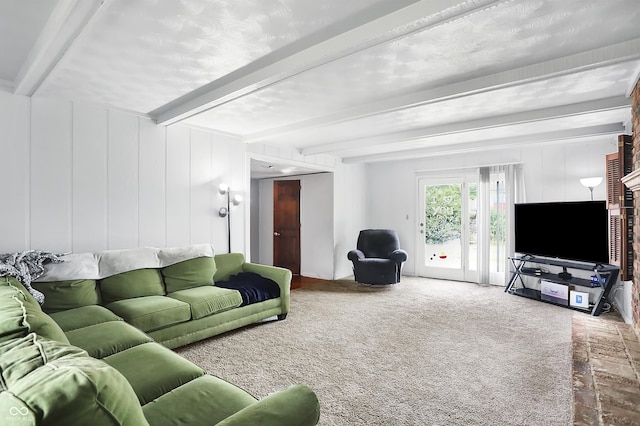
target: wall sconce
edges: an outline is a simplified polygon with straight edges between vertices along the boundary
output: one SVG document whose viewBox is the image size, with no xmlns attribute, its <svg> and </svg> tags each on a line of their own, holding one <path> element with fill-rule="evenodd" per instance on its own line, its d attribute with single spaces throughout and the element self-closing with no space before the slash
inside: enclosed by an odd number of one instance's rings
<svg viewBox="0 0 640 426">
<path fill-rule="evenodd" d="M 221 207 L 218 212 L 220 217 L 227 218 L 228 249 L 229 253 L 231 253 L 230 214 L 231 210 L 231 205 L 236 206 L 240 204 L 242 200 L 241 196 L 236 194 L 232 199 L 230 193 L 230 189 L 228 185 L 222 182 L 219 186 L 219 193 L 222 195 L 226 195 L 226 206 Z"/>
<path fill-rule="evenodd" d="M 592 177 L 588 178 L 584 178 L 580 179 L 580 183 L 584 186 L 590 190 L 591 196 L 591 201 L 593 201 L 593 189 L 599 185 L 602 182 L 603 178 L 601 177 Z"/>
</svg>

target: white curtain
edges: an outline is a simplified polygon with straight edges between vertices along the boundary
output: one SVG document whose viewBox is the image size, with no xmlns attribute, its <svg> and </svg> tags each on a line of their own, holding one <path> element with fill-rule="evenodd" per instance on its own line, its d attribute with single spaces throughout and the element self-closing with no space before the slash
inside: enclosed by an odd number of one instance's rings
<svg viewBox="0 0 640 426">
<path fill-rule="evenodd" d="M 514 203 L 525 202 L 525 192 L 523 170 L 522 164 L 508 164 L 479 168 L 479 198 L 478 213 L 479 221 L 478 226 L 479 234 L 479 240 L 487 242 L 478 246 L 479 266 L 479 282 L 483 284 L 489 284 L 504 285 L 511 275 L 508 258 L 514 255 L 514 237 L 513 233 L 514 209 Z M 491 262 L 490 228 L 491 208 L 491 186 L 496 185 L 497 202 L 504 205 L 505 221 L 504 229 L 498 230 L 505 233 L 505 243 L 504 250 L 497 250 L 498 261 Z M 503 181 L 497 176 L 504 175 Z M 499 188 L 502 184 L 504 188 Z"/>
<path fill-rule="evenodd" d="M 490 263 L 490 208 L 491 204 L 490 199 L 490 181 L 491 167 L 480 167 L 479 172 L 478 199 L 478 279 L 481 284 L 490 284 L 490 274 L 491 270 Z"/>
</svg>

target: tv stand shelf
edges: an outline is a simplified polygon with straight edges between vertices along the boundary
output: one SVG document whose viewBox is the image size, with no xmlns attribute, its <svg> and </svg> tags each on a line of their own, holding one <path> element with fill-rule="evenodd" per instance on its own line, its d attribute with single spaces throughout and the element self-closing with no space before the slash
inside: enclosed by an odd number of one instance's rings
<svg viewBox="0 0 640 426">
<path fill-rule="evenodd" d="M 514 271 L 505 288 L 505 292 L 537 300 L 543 301 L 541 291 L 526 286 L 522 276 L 534 277 L 542 280 L 573 287 L 598 288 L 599 292 L 594 304 L 590 304 L 591 314 L 595 316 L 600 314 L 619 273 L 619 268 L 611 265 L 581 263 L 555 259 L 542 258 L 528 255 L 518 257 L 509 257 Z M 591 271 L 597 279 L 597 283 L 588 278 L 574 277 L 569 270 Z M 554 273 L 544 270 L 536 265 L 548 265 L 562 268 L 562 272 Z M 565 306 L 578 310 L 585 310 L 577 307 Z"/>
</svg>

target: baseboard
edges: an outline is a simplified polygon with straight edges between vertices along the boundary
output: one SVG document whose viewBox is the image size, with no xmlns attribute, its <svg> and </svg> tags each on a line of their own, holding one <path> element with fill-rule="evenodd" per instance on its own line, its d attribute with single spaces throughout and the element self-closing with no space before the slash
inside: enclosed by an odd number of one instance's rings
<svg viewBox="0 0 640 426">
<path fill-rule="evenodd" d="M 335 280 L 354 280 L 354 276 L 353 274 L 349 274 L 349 275 L 342 276 L 340 277 L 336 277 Z"/>
<path fill-rule="evenodd" d="M 632 324 L 632 291 L 633 281 L 620 281 L 612 290 L 611 294 L 609 299 L 626 324 Z"/>
<path fill-rule="evenodd" d="M 312 278 L 316 278 L 326 280 L 332 280 L 334 279 L 330 276 L 327 276 L 313 272 L 309 272 L 301 271 L 300 274 L 302 276 Z"/>
</svg>

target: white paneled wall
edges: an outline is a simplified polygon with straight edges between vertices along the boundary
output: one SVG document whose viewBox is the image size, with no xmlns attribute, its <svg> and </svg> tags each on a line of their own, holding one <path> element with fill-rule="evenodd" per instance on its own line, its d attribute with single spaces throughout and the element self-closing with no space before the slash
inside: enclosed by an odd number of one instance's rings
<svg viewBox="0 0 640 426">
<path fill-rule="evenodd" d="M 30 172 L 31 166 L 30 159 L 29 102 L 28 98 L 9 96 L 0 91 L 0 181 L 1 187 L 0 228 L 0 247 L 4 248 L 11 246 L 19 250 L 26 250 L 30 244 L 30 227 L 25 225 L 30 219 Z"/>
<path fill-rule="evenodd" d="M 179 125 L 168 127 L 158 126 L 146 118 L 103 106 L 40 98 L 28 98 L 0 92 L 0 180 L 3 184 L 0 223 L 0 253 L 34 249 L 62 252 L 79 252 L 147 246 L 165 247 L 211 242 L 219 253 L 227 252 L 226 220 L 219 217 L 216 211 L 226 202 L 217 192 L 217 185 L 223 181 L 245 194 L 245 145 L 231 138 Z M 236 209 L 232 218 L 232 249 L 244 252 L 244 209 Z"/>
<path fill-rule="evenodd" d="M 71 190 L 73 195 L 72 210 L 72 246 L 74 251 L 80 252 L 89 251 L 96 247 L 107 247 L 107 213 L 108 197 L 107 172 L 108 158 L 107 154 L 108 142 L 108 112 L 101 108 L 91 105 L 75 105 L 73 112 L 73 142 L 72 149 L 73 153 L 72 174 L 73 178 Z"/>
<path fill-rule="evenodd" d="M 213 208 L 214 196 L 218 195 L 215 191 L 217 186 L 212 184 L 214 180 L 212 165 L 212 134 L 205 132 L 192 129 L 191 134 L 190 154 L 189 165 L 190 163 L 189 186 L 191 189 L 189 192 L 189 201 L 190 211 L 206 212 L 209 214 L 191 215 L 190 237 L 190 243 L 206 243 L 211 239 L 213 223 L 210 217 L 216 217 L 218 222 L 224 221 L 216 213 Z"/>
<path fill-rule="evenodd" d="M 187 127 L 173 126 L 167 129 L 167 158 L 171 160 L 166 162 L 166 177 L 167 181 L 166 204 L 166 216 L 167 224 L 173 224 L 167 227 L 166 241 L 168 246 L 179 246 L 188 245 L 190 238 L 190 223 L 191 215 L 189 210 L 190 206 L 190 158 L 190 145 L 179 141 L 189 141 L 190 131 Z"/>
<path fill-rule="evenodd" d="M 301 197 L 301 226 L 302 230 L 301 245 L 302 260 L 301 265 L 301 275 L 329 279 L 334 278 L 334 266 L 333 262 L 334 246 L 334 239 L 331 231 L 334 223 L 334 211 L 333 207 L 334 193 L 333 173 L 323 173 L 300 177 L 302 186 Z"/>
<path fill-rule="evenodd" d="M 30 202 L 30 241 L 34 248 L 46 250 L 70 250 L 72 245 L 72 163 L 73 159 L 72 148 L 72 104 L 67 102 L 57 102 L 45 99 L 31 101 L 30 132 L 30 185 L 28 194 Z"/>
<path fill-rule="evenodd" d="M 408 275 L 415 274 L 415 255 L 419 232 L 417 176 L 435 170 L 448 170 L 508 163 L 523 163 L 525 182 L 526 201 L 531 202 L 590 200 L 590 192 L 579 184 L 579 178 L 591 176 L 605 176 L 606 154 L 617 151 L 617 141 L 615 136 L 592 141 L 579 143 L 534 145 L 526 147 L 518 147 L 462 156 L 437 157 L 403 161 L 375 163 L 367 166 L 367 226 L 372 227 L 385 227 L 397 229 L 403 248 L 409 252 L 409 259 L 404 270 Z M 601 200 L 605 198 L 605 185 L 600 185 L 594 192 L 594 199 Z"/>
<path fill-rule="evenodd" d="M 138 224 L 140 219 L 139 212 L 139 162 L 145 160 L 139 158 L 138 142 L 139 138 L 138 126 L 139 118 L 133 115 L 115 111 L 109 111 L 108 116 L 107 181 L 107 212 L 108 248 L 120 248 L 137 247 L 139 243 Z"/>
<path fill-rule="evenodd" d="M 139 158 L 144 159 L 139 165 L 139 217 L 144 219 L 139 220 L 138 231 L 141 246 L 161 247 L 167 244 L 167 214 L 167 199 L 166 195 L 167 181 L 167 128 L 163 126 L 157 126 L 149 120 L 140 120 L 139 137 Z"/>
<path fill-rule="evenodd" d="M 366 200 L 368 183 L 366 177 L 366 166 L 362 164 L 346 164 L 336 168 L 334 176 L 334 247 L 333 252 L 334 278 L 342 278 L 352 275 L 352 264 L 347 257 L 348 252 L 356 247 L 357 240 L 360 230 L 370 227 L 367 221 L 368 215 Z M 386 209 L 395 209 L 392 205 L 386 204 Z"/>
</svg>

